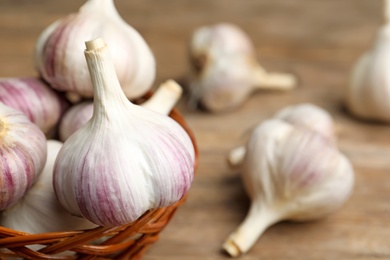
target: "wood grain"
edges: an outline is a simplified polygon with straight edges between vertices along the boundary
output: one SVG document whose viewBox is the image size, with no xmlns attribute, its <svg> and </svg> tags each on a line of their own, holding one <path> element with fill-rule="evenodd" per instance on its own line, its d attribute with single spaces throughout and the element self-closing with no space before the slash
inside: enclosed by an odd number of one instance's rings
<svg viewBox="0 0 390 260">
<path fill-rule="evenodd" d="M 351 67 L 361 53 L 370 46 L 382 21 L 381 1 L 377 0 L 293 0 L 248 0 L 244 1 L 224 0 L 174 0 L 154 1 L 116 0 L 116 4 L 124 19 L 140 31 L 152 48 L 158 62 L 158 73 L 156 84 L 168 78 L 181 79 L 188 74 L 187 44 L 194 29 L 202 25 L 220 22 L 233 22 L 242 27 L 252 38 L 260 61 L 268 70 L 289 71 L 296 73 L 300 79 L 299 89 L 289 93 L 267 92 L 256 92 L 242 107 L 231 113 L 211 114 L 186 108 L 185 99 L 178 105 L 196 135 L 200 150 L 200 164 L 188 201 L 177 213 L 171 223 L 162 234 L 159 242 L 148 251 L 144 259 L 151 260 L 164 260 L 227 259 L 219 249 L 225 238 L 242 221 L 248 207 L 248 200 L 241 184 L 238 171 L 229 169 L 226 163 L 226 154 L 230 149 L 243 142 L 249 129 L 286 105 L 310 101 L 328 110 L 334 117 L 336 123 L 340 149 L 352 160 L 356 173 L 356 185 L 353 195 L 343 209 L 320 221 L 305 223 L 280 223 L 269 229 L 250 252 L 240 259 L 390 259 L 390 181 L 390 127 L 356 120 L 343 110 L 343 92 L 348 80 Z M 80 0 L 61 1 L 57 0 L 0 0 L 0 77 L 16 77 L 36 74 L 32 60 L 32 54 L 36 38 L 47 25 L 66 14 L 75 11 L 84 2 Z"/>
</svg>

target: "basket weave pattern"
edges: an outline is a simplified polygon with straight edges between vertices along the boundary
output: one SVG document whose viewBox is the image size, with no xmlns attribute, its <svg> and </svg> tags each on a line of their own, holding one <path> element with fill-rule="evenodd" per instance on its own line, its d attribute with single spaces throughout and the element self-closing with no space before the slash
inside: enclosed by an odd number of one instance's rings
<svg viewBox="0 0 390 260">
<path fill-rule="evenodd" d="M 173 216 L 177 208 L 185 202 L 186 196 L 178 202 L 168 207 L 158 209 L 148 210 L 145 214 L 135 221 L 129 224 L 117 227 L 98 227 L 94 229 L 78 231 L 54 232 L 39 234 L 30 234 L 6 228 L 0 226 L 0 259 L 12 259 L 12 257 L 20 257 L 28 259 L 136 259 L 140 259 L 147 249 L 151 245 L 157 241 L 160 233 L 169 222 Z M 188 133 L 194 145 L 196 158 L 195 169 L 197 165 L 198 151 L 194 136 L 181 115 L 178 111 L 174 109 L 169 116 L 179 123 Z M 39 245 L 39 249 L 35 250 L 30 248 L 33 244 L 35 247 Z M 72 252 L 77 254 L 68 254 Z"/>
</svg>

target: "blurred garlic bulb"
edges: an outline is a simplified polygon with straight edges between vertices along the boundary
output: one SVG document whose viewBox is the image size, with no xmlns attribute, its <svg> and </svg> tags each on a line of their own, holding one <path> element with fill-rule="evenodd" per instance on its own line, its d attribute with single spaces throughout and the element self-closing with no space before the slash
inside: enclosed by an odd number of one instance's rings
<svg viewBox="0 0 390 260">
<path fill-rule="evenodd" d="M 180 98 L 182 94 L 182 88 L 176 82 L 172 80 L 168 80 L 160 86 L 154 94 L 145 102 L 140 105 L 144 107 L 162 114 L 168 115 L 176 104 Z M 93 101 L 86 101 L 73 106 L 65 113 L 60 122 L 59 131 L 59 136 L 60 140 L 64 142 L 74 133 L 88 122 L 92 118 L 93 112 Z"/>
<path fill-rule="evenodd" d="M 131 99 L 139 97 L 146 93 L 151 87 L 155 77 L 155 60 L 151 51 L 147 44 L 140 34 L 120 17 L 114 5 L 113 0 L 88 0 L 80 9 L 78 13 L 71 14 L 55 22 L 44 30 L 36 43 L 35 58 L 36 65 L 43 78 L 54 88 L 58 90 L 68 92 L 70 96 L 77 100 L 77 96 L 86 97 L 93 97 L 93 91 L 86 63 L 82 54 L 84 49 L 84 41 L 103 36 L 109 44 L 118 77 L 126 96 Z"/>
<path fill-rule="evenodd" d="M 331 115 L 325 110 L 315 105 L 307 103 L 292 105 L 284 108 L 277 112 L 273 117 L 275 119 L 279 119 L 293 125 L 293 126 L 315 131 L 327 138 L 332 142 L 336 142 L 336 138 L 333 119 Z M 241 164 L 245 156 L 246 150 L 245 146 L 239 146 L 231 151 L 228 156 L 228 162 L 232 167 L 237 166 Z"/>
<path fill-rule="evenodd" d="M 193 179 L 195 159 L 194 147 L 189 136 L 179 124 L 167 116 L 133 104 L 127 100 L 116 77 L 114 67 L 107 47 L 102 38 L 85 43 L 87 47 L 85 54 L 94 88 L 94 110 L 92 118 L 88 123 L 67 139 L 60 151 L 54 169 L 54 186 L 57 197 L 63 206 L 74 215 L 84 217 L 94 223 L 103 226 L 117 226 L 127 224 L 137 219 L 149 209 L 168 206 L 180 200 L 188 191 Z"/>
<path fill-rule="evenodd" d="M 50 133 L 58 123 L 63 112 L 67 105 L 66 100 L 48 86 L 42 81 L 33 77 L 27 77 L 25 78 L 6 78 L 0 79 L 0 101 L 9 106 L 22 112 L 46 134 Z"/>
<path fill-rule="evenodd" d="M 354 67 L 351 76 L 350 83 L 348 86 L 346 96 L 346 104 L 349 111 L 359 118 L 386 122 L 390 122 L 390 76 L 388 72 L 388 65 L 390 62 L 390 1 L 385 1 L 385 12 L 386 22 L 379 31 L 374 44 L 370 50 L 363 54 Z"/>
<path fill-rule="evenodd" d="M 254 48 L 248 36 L 239 28 L 232 24 L 223 23 L 212 26 L 202 27 L 196 30 L 193 34 L 190 45 L 190 56 L 194 70 L 196 74 L 190 86 L 191 96 L 191 102 L 198 101 L 207 109 L 212 112 L 231 110 L 237 107 L 244 102 L 255 89 L 271 89 L 288 90 L 294 88 L 297 83 L 295 76 L 289 74 L 273 73 L 269 73 L 257 62 Z"/>
<path fill-rule="evenodd" d="M 54 162 L 63 143 L 53 140 L 48 140 L 47 145 L 47 158 L 45 166 L 37 181 L 19 202 L 10 208 L 4 211 L 1 216 L 0 221 L 1 226 L 16 230 L 33 234 L 52 232 L 59 232 L 73 230 L 91 229 L 97 226 L 83 218 L 73 216 L 60 205 L 55 195 L 52 180 Z"/>
<path fill-rule="evenodd" d="M 0 210 L 4 210 L 13 205 L 22 198 L 36 180 L 43 168 L 46 160 L 47 147 L 46 146 L 46 139 L 43 133 L 37 126 L 27 119 L 27 117 L 19 111 L 7 106 L 0 102 L 0 173 Z"/>
<path fill-rule="evenodd" d="M 254 130 L 246 146 L 247 150 L 242 169 L 242 176 L 245 188 L 251 199 L 251 205 L 247 216 L 240 226 L 228 237 L 223 247 L 231 256 L 238 256 L 247 252 L 267 228 L 276 223 L 284 220 L 299 221 L 306 221 L 321 218 L 340 208 L 350 196 L 354 181 L 354 175 L 352 167 L 349 161 L 343 154 L 339 152 L 335 145 L 322 135 L 314 131 L 294 126 L 278 119 L 272 119 L 262 123 Z"/>
</svg>

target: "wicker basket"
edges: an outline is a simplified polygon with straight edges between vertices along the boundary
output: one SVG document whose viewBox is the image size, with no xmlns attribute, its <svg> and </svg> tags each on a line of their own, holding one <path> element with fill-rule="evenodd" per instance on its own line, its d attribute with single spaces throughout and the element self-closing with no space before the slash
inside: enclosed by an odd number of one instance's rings
<svg viewBox="0 0 390 260">
<path fill-rule="evenodd" d="M 2 227 L 0 227 L 0 259 L 24 258 L 29 259 L 140 259 L 149 246 L 156 242 L 159 238 L 159 234 L 169 222 L 178 207 L 185 202 L 186 198 L 184 196 L 180 201 L 171 206 L 163 208 L 151 210 L 147 212 L 137 220 L 130 224 L 113 228 L 99 227 L 90 230 L 76 231 L 56 232 L 37 234 L 30 234 Z M 169 116 L 177 121 L 188 133 L 194 145 L 196 158 L 195 170 L 197 166 L 198 151 L 194 136 L 181 115 L 178 111 L 174 109 Z M 40 246 L 39 250 L 30 249 L 30 246 Z"/>
</svg>

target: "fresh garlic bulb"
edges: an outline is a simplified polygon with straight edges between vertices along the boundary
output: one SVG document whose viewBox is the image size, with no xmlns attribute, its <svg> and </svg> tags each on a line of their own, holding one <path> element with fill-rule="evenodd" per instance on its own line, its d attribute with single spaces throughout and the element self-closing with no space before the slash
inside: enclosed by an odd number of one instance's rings
<svg viewBox="0 0 390 260">
<path fill-rule="evenodd" d="M 308 103 L 304 103 L 302 104 L 292 105 L 284 108 L 277 112 L 273 117 L 275 119 L 279 119 L 291 124 L 297 127 L 301 127 L 307 129 L 315 131 L 327 138 L 332 142 L 336 142 L 335 128 L 332 116 L 328 112 L 321 108 L 315 105 Z M 245 156 L 246 150 L 245 146 L 239 146 L 231 151 L 228 156 L 228 162 L 232 167 L 239 166 L 242 162 Z"/>
<path fill-rule="evenodd" d="M 48 86 L 42 81 L 36 78 L 30 77 L 24 78 L 6 78 L 0 79 L 0 101 L 7 105 L 22 112 L 46 134 L 50 133 L 52 131 L 59 121 L 63 111 L 66 106 L 66 100 Z"/>
<path fill-rule="evenodd" d="M 94 110 L 92 119 L 65 142 L 57 158 L 54 170 L 54 184 L 56 195 L 63 206 L 74 215 L 81 216 L 101 226 L 115 226 L 127 224 L 137 219 L 145 212 L 150 209 L 168 206 L 178 201 L 187 193 L 193 180 L 195 157 L 194 147 L 189 136 L 179 124 L 167 116 L 133 104 L 127 100 L 120 87 L 108 49 L 104 41 L 100 38 L 86 43 L 87 48 L 85 54 L 94 88 Z"/>
<path fill-rule="evenodd" d="M 386 122 L 390 122 L 390 76 L 388 73 L 388 65 L 390 61 L 390 1 L 385 1 L 386 5 L 385 12 L 386 22 L 379 31 L 374 44 L 370 50 L 363 54 L 354 67 L 351 76 L 350 83 L 348 86 L 346 96 L 346 106 L 350 112 L 359 118 Z"/>
<path fill-rule="evenodd" d="M 254 48 L 249 38 L 241 29 L 234 25 L 222 23 L 212 26 L 201 27 L 193 33 L 190 45 L 190 52 L 192 64 L 196 73 L 194 80 L 190 83 L 191 98 L 191 102 L 198 101 L 207 109 L 212 112 L 231 110 L 242 104 L 255 89 L 271 89 L 288 90 L 294 88 L 297 83 L 295 76 L 289 74 L 273 73 L 269 73 L 261 66 L 257 62 Z"/>
<path fill-rule="evenodd" d="M 36 65 L 43 78 L 55 89 L 68 92 L 70 96 L 93 97 L 93 91 L 87 67 L 83 56 L 84 42 L 92 38 L 101 37 L 106 38 L 112 54 L 118 78 L 127 97 L 131 99 L 139 97 L 146 93 L 151 87 L 155 77 L 155 60 L 151 51 L 146 42 L 137 31 L 126 23 L 119 15 L 112 0 L 88 0 L 80 9 L 78 13 L 71 14 L 55 22 L 43 31 L 36 44 L 35 59 Z"/>
<path fill-rule="evenodd" d="M 64 142 L 74 133 L 88 122 L 92 118 L 93 112 L 93 101 L 86 101 L 73 106 L 65 113 L 60 122 L 59 131 L 59 139 Z M 162 84 L 152 96 L 145 102 L 140 105 L 144 107 L 162 114 L 168 115 L 182 95 L 182 88 L 177 83 L 172 80 L 168 80 L 168 81 Z"/>
<path fill-rule="evenodd" d="M 251 199 L 251 205 L 247 216 L 240 226 L 228 237 L 223 247 L 231 256 L 238 256 L 248 251 L 267 228 L 276 223 L 283 220 L 302 221 L 317 219 L 325 216 L 340 208 L 350 196 L 354 181 L 354 175 L 352 167 L 349 161 L 343 154 L 339 152 L 335 145 L 322 135 L 314 131 L 294 126 L 278 119 L 271 119 L 260 124 L 253 132 L 246 146 L 247 151 L 242 168 L 242 176 L 245 188 Z"/>
<path fill-rule="evenodd" d="M 10 208 L 4 211 L 1 216 L 0 221 L 1 226 L 20 231 L 35 234 L 49 232 L 58 232 L 70 230 L 75 230 L 90 229 L 98 226 L 82 218 L 73 216 L 60 205 L 55 195 L 52 181 L 54 162 L 63 143 L 55 140 L 48 140 L 47 145 L 47 158 L 45 166 L 37 181 L 19 202 Z"/>
<path fill-rule="evenodd" d="M 21 199 L 35 181 L 42 170 L 44 166 L 47 152 L 46 139 L 42 131 L 37 126 L 27 119 L 27 117 L 19 111 L 7 106 L 0 102 L 0 166 L 1 170 L 0 179 L 0 188 L 1 192 L 0 201 L 0 210 L 5 210 Z"/>
</svg>

